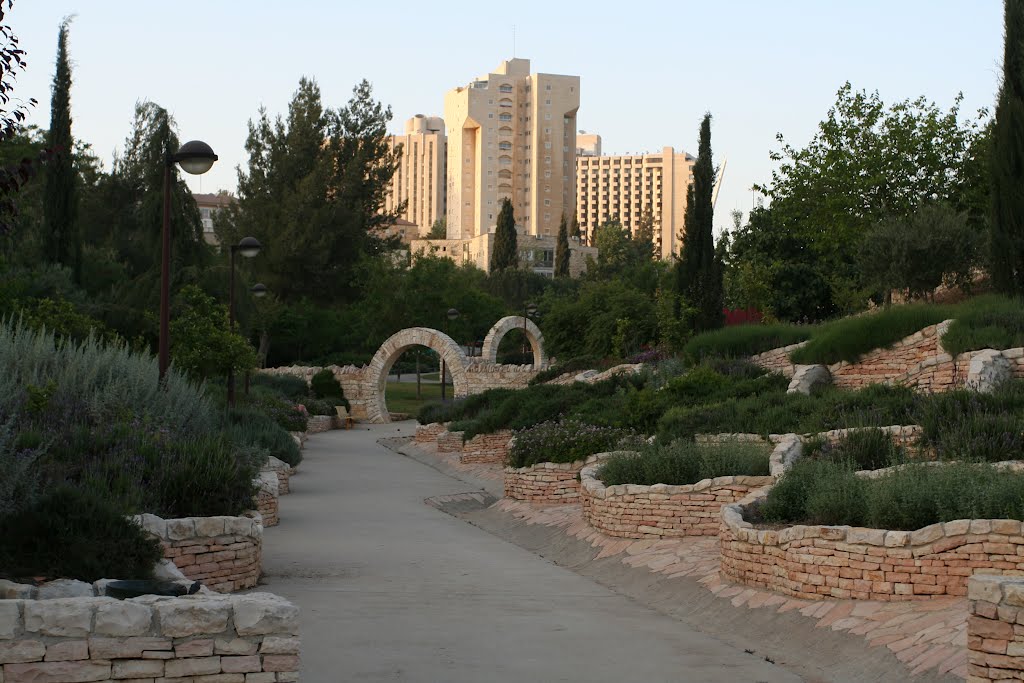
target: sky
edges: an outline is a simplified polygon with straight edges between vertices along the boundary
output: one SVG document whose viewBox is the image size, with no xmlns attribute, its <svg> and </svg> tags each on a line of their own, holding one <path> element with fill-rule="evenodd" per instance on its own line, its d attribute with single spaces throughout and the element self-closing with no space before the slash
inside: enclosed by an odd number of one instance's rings
<svg viewBox="0 0 1024 683">
<path fill-rule="evenodd" d="M 749 211 L 754 201 L 751 185 L 770 181 L 778 132 L 799 148 L 810 140 L 844 82 L 880 94 L 886 104 L 923 95 L 948 110 L 958 92 L 963 92 L 962 117 L 994 105 L 1002 64 L 1002 3 L 998 0 L 859 0 L 855 3 L 826 0 L 745 0 L 581 3 L 522 0 L 513 4 L 452 1 L 447 3 L 226 0 L 17 0 L 6 18 L 28 54 L 29 67 L 16 81 L 15 96 L 39 100 L 28 121 L 47 129 L 58 27 L 62 18 L 73 14 L 69 46 L 73 64 L 73 136 L 90 144 L 107 166 L 130 132 L 135 102 L 148 99 L 170 110 L 182 139 L 206 140 L 221 157 L 209 174 L 188 178 L 193 191 L 235 190 L 239 165 L 244 167 L 247 124 L 264 106 L 272 117 L 283 112 L 303 75 L 318 80 L 326 107 L 342 107 L 361 78 L 372 82 L 375 97 L 393 109 L 392 132 L 402 132 L 404 121 L 417 113 L 442 116 L 444 93 L 490 71 L 510 56 L 532 59 L 532 71 L 581 76 L 580 128 L 602 135 L 605 154 L 638 153 L 670 146 L 696 154 L 699 126 L 705 111 L 713 115 L 712 142 L 714 162 L 727 164 L 715 212 L 716 232 L 731 225 L 732 210 Z"/>
</svg>

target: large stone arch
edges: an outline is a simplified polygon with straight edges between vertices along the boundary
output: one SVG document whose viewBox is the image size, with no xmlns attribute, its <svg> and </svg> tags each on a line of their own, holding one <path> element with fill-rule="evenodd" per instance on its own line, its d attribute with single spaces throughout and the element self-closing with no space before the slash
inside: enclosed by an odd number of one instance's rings
<svg viewBox="0 0 1024 683">
<path fill-rule="evenodd" d="M 366 402 L 367 420 L 372 423 L 390 423 L 390 415 L 386 407 L 385 400 L 386 383 L 391 367 L 404 351 L 413 346 L 425 346 L 437 352 L 447 365 L 452 376 L 453 396 L 460 397 L 468 395 L 469 388 L 466 376 L 466 368 L 469 362 L 464 352 L 455 341 L 445 334 L 434 329 L 417 327 L 405 329 L 393 335 L 383 343 L 368 366 L 364 370 L 364 380 L 370 389 Z"/>
<path fill-rule="evenodd" d="M 543 345 L 543 336 L 538 326 L 531 320 L 522 316 L 508 316 L 499 320 L 490 330 L 484 341 L 482 349 L 482 359 L 488 362 L 496 363 L 499 346 L 501 341 L 506 334 L 514 329 L 524 329 L 524 320 L 526 334 L 532 348 L 534 359 L 534 368 L 538 370 L 542 369 L 546 366 L 547 358 Z"/>
</svg>

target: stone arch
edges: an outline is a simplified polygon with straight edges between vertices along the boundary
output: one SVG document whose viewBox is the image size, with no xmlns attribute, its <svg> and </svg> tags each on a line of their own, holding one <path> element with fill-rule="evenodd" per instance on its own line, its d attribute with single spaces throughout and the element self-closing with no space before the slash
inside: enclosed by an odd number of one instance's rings
<svg viewBox="0 0 1024 683">
<path fill-rule="evenodd" d="M 543 345 L 543 336 L 538 326 L 531 320 L 522 316 L 508 316 L 499 320 L 490 330 L 484 341 L 482 349 L 482 360 L 492 363 L 496 363 L 498 350 L 501 341 L 506 334 L 514 329 L 523 329 L 525 319 L 525 330 L 533 351 L 535 369 L 541 370 L 546 366 L 547 358 Z"/>
<path fill-rule="evenodd" d="M 405 329 L 396 333 L 383 343 L 365 370 L 365 381 L 369 388 L 369 394 L 367 402 L 367 420 L 372 423 L 390 423 L 390 415 L 386 407 L 385 396 L 387 378 L 392 366 L 402 353 L 412 346 L 425 346 L 437 352 L 446 363 L 452 376 L 453 396 L 460 397 L 468 395 L 468 381 L 465 373 L 469 362 L 464 352 L 455 341 L 445 334 L 435 329 L 417 327 Z"/>
</svg>

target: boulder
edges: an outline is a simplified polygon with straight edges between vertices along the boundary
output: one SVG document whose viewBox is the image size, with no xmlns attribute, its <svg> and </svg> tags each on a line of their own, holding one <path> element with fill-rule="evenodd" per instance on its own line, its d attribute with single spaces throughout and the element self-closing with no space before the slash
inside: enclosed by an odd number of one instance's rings
<svg viewBox="0 0 1024 683">
<path fill-rule="evenodd" d="M 825 386 L 832 383 L 831 373 L 826 365 L 795 365 L 793 376 L 787 390 L 788 394 L 799 393 L 809 395 L 819 386 Z"/>
</svg>

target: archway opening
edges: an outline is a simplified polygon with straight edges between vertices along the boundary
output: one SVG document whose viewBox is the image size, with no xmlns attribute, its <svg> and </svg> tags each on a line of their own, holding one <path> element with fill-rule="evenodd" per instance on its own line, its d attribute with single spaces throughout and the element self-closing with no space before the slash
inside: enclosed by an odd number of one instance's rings
<svg viewBox="0 0 1024 683">
<path fill-rule="evenodd" d="M 509 365 L 525 365 L 532 366 L 535 359 L 534 355 L 533 342 L 522 328 L 513 328 L 506 333 L 499 343 L 497 355 L 497 363 Z"/>
<path fill-rule="evenodd" d="M 412 345 L 399 355 L 391 367 L 388 376 L 384 394 L 385 407 L 391 415 L 407 415 L 413 419 L 425 405 L 441 403 L 441 392 L 440 371 L 442 363 L 438 353 L 428 347 L 420 345 Z M 453 392 L 451 372 L 446 369 L 446 397 L 449 402 Z"/>
<path fill-rule="evenodd" d="M 391 421 L 390 411 L 386 402 L 388 383 L 394 365 L 406 352 L 415 347 L 426 347 L 438 355 L 443 363 L 448 366 L 451 376 L 451 396 L 458 397 L 466 395 L 468 391 L 466 371 L 469 361 L 464 352 L 448 335 L 430 328 L 408 328 L 393 335 L 381 345 L 371 362 L 364 371 L 369 387 L 367 398 L 367 418 L 369 422 L 385 423 Z M 394 372 L 396 381 L 398 373 Z"/>
</svg>

